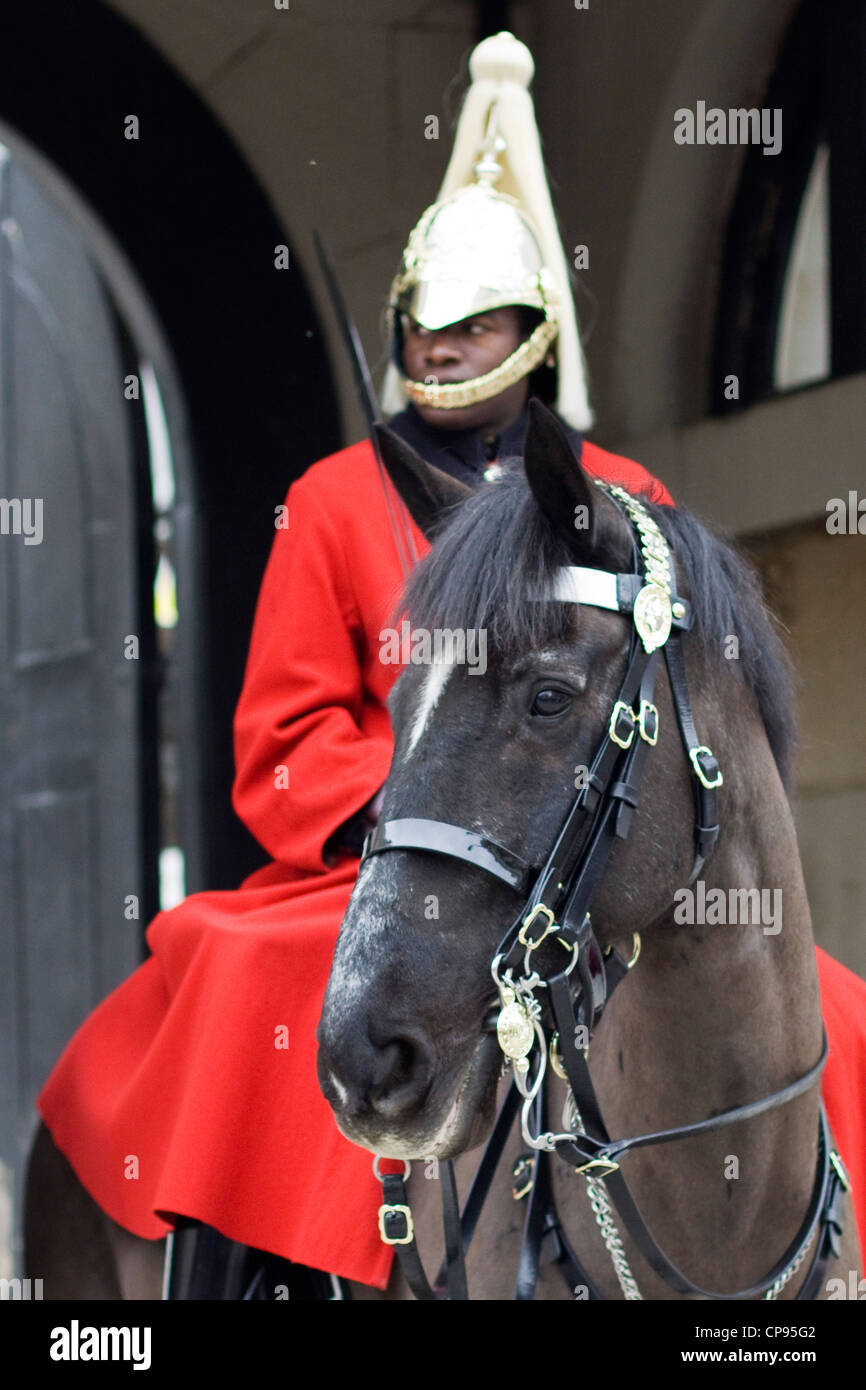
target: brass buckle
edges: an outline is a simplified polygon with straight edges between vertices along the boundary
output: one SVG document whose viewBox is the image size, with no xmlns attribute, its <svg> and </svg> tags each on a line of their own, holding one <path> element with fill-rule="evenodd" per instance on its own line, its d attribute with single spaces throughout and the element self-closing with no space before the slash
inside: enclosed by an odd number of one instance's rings
<svg viewBox="0 0 866 1390">
<path fill-rule="evenodd" d="M 388 1245 L 408 1244 L 414 1240 L 414 1225 L 410 1206 L 398 1204 L 384 1204 L 379 1207 L 378 1216 L 378 1223 L 380 1235 L 382 1242 Z M 399 1237 L 388 1236 L 385 1227 L 385 1218 L 391 1214 L 402 1214 L 406 1221 L 406 1235 Z"/>
<path fill-rule="evenodd" d="M 515 1201 L 519 1201 L 530 1192 L 533 1184 L 535 1164 L 535 1155 L 523 1155 L 516 1160 L 512 1169 L 512 1196 Z"/>
<path fill-rule="evenodd" d="M 641 952 L 641 940 L 639 932 L 633 932 L 632 954 L 629 960 L 625 964 L 626 970 L 631 970 L 637 962 Z M 604 956 L 606 961 L 615 951 L 615 947 L 611 945 L 605 949 Z M 622 959 L 617 950 L 616 952 L 618 958 Z M 558 1034 L 553 1035 L 558 1038 Z"/>
<path fill-rule="evenodd" d="M 606 1172 L 593 1174 L 599 1178 L 605 1178 L 615 1171 L 619 1170 L 620 1165 L 616 1162 L 610 1160 L 594 1159 L 588 1161 L 584 1164 L 576 1167 L 574 1171 L 579 1174 L 583 1174 L 591 1169 L 604 1168 Z"/>
<path fill-rule="evenodd" d="M 559 1034 L 557 1030 L 552 1036 L 549 1043 L 548 1050 L 550 1064 L 553 1071 L 560 1079 L 568 1081 L 568 1076 L 560 1053 L 558 1049 L 559 1039 Z"/>
<path fill-rule="evenodd" d="M 518 940 L 520 944 L 526 947 L 528 951 L 534 950 L 556 926 L 555 915 L 551 909 L 543 903 L 538 903 L 524 920 L 518 935 Z M 547 925 L 541 935 L 536 939 L 527 938 L 526 933 L 536 918 L 542 914 L 546 914 L 548 920 Z"/>
<path fill-rule="evenodd" d="M 655 746 L 658 740 L 659 728 L 659 715 L 657 707 L 650 701 L 642 700 L 639 715 L 639 729 L 641 738 L 651 746 Z M 652 716 L 654 732 L 651 737 L 647 727 L 647 716 Z"/>
<path fill-rule="evenodd" d="M 696 775 L 703 786 L 707 789 L 713 789 L 723 784 L 723 777 L 720 767 L 717 771 L 715 780 L 711 781 L 701 767 L 699 761 L 699 755 L 704 754 L 714 757 L 711 749 L 707 746 L 703 745 L 689 749 L 689 757 Z"/>
<path fill-rule="evenodd" d="M 634 711 L 626 702 L 619 700 L 614 705 L 609 725 L 609 735 L 612 741 L 625 750 L 630 748 L 635 736 L 636 723 Z M 619 712 L 627 713 L 631 720 L 631 728 L 627 740 L 620 737 L 616 728 Z"/>
</svg>

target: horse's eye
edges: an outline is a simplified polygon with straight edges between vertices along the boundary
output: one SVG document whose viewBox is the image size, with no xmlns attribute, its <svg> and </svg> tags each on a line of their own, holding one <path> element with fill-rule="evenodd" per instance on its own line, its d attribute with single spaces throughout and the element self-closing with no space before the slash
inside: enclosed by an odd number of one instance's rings
<svg viewBox="0 0 866 1390">
<path fill-rule="evenodd" d="M 530 711 L 533 715 L 537 715 L 549 717 L 561 714 L 571 703 L 573 697 L 568 693 L 558 688 L 544 688 L 536 693 Z"/>
</svg>

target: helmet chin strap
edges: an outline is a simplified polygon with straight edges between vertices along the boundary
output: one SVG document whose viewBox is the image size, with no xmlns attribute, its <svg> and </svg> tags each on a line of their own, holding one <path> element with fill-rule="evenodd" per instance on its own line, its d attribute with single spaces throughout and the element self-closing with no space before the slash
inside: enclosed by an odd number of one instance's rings
<svg viewBox="0 0 866 1390">
<path fill-rule="evenodd" d="M 406 397 L 415 404 L 445 410 L 462 408 L 494 398 L 532 372 L 543 363 L 558 331 L 555 321 L 547 317 L 520 346 L 500 364 L 489 372 L 467 381 L 441 384 L 420 382 L 404 377 L 402 383 Z"/>
</svg>

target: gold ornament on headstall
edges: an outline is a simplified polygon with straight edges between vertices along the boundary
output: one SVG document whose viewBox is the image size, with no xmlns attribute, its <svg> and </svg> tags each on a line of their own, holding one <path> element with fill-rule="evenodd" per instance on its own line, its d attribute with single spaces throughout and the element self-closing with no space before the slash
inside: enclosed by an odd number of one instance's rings
<svg viewBox="0 0 866 1390">
<path fill-rule="evenodd" d="M 617 499 L 628 513 L 638 533 L 646 582 L 635 598 L 633 610 L 633 622 L 645 649 L 649 653 L 664 645 L 670 635 L 673 618 L 671 592 L 673 575 L 668 545 L 659 527 L 638 499 L 617 485 L 601 484 L 604 490 Z"/>
</svg>

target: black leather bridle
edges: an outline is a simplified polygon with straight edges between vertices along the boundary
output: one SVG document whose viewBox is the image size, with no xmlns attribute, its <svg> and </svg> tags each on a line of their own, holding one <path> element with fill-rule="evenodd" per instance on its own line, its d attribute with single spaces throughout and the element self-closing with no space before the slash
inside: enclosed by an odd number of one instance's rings
<svg viewBox="0 0 866 1390">
<path fill-rule="evenodd" d="M 617 575 L 570 566 L 560 571 L 553 597 L 612 609 L 633 617 L 626 671 L 604 737 L 544 865 L 533 866 L 485 835 L 437 820 L 409 818 L 381 822 L 365 841 L 361 862 L 389 850 L 416 849 L 472 863 L 515 889 L 525 903 L 500 943 L 491 969 L 502 1003 L 496 1030 L 516 1077 L 499 1114 L 461 1216 L 451 1163 L 442 1165 L 446 1260 L 434 1287 L 429 1284 L 417 1251 L 403 1175 L 374 1171 L 384 1186 L 378 1224 L 383 1242 L 394 1245 L 410 1289 L 419 1299 L 467 1299 L 464 1256 L 522 1098 L 522 1128 L 535 1154 L 525 1156 L 527 1212 L 515 1297 L 522 1300 L 534 1297 L 543 1240 L 551 1237 L 557 1262 L 570 1287 L 582 1286 L 590 1299 L 602 1298 L 567 1241 L 552 1198 L 549 1157 L 556 1152 L 587 1179 L 598 1203 L 602 1183 L 646 1262 L 678 1293 L 716 1301 L 776 1297 L 805 1261 L 817 1233 L 812 1262 L 797 1299 L 815 1298 L 830 1258 L 839 1255 L 847 1174 L 837 1154 L 831 1152 L 825 1110 L 821 1101 L 817 1169 L 807 1214 L 789 1247 L 763 1280 L 737 1293 L 719 1293 L 696 1286 L 664 1254 L 649 1231 L 623 1177 L 619 1161 L 629 1150 L 698 1135 L 750 1118 L 802 1095 L 817 1082 L 827 1058 L 826 1032 L 819 1061 L 800 1079 L 771 1095 L 689 1125 L 614 1141 L 605 1126 L 585 1056 L 589 1040 L 614 989 L 634 965 L 640 948 L 638 936 L 629 962 L 615 948 L 601 949 L 592 926 L 589 905 L 616 840 L 627 838 L 638 798 L 645 757 L 658 738 L 659 716 L 652 696 L 662 650 L 680 732 L 691 769 L 695 801 L 694 882 L 711 855 L 719 833 L 716 789 L 724 781 L 716 757 L 699 739 L 692 715 L 680 635 L 692 626 L 691 604 L 672 594 L 674 571 L 662 534 L 639 502 L 621 489 L 600 483 L 631 521 L 636 536 L 633 573 Z M 545 1133 L 544 1075 L 548 1063 L 570 1085 L 574 1132 Z M 544 941 L 559 941 L 568 954 L 560 970 L 539 975 L 532 958 Z M 626 1297 L 641 1297 L 629 1273 L 619 1278 Z M 576 1045 L 576 1028 L 583 1028 L 584 1046 Z M 538 988 L 547 991 L 543 1006 L 534 996 Z M 607 1242 L 620 1275 L 615 1245 Z M 534 1067 L 526 1059 L 537 1042 Z"/>
</svg>

